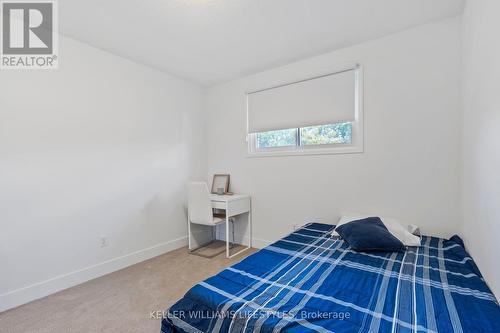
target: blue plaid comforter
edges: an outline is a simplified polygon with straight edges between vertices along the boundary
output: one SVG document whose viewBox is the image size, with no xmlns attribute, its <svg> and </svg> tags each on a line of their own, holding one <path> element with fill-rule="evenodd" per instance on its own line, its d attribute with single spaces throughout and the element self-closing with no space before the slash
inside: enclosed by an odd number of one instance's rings
<svg viewBox="0 0 500 333">
<path fill-rule="evenodd" d="M 500 307 L 471 259 L 458 240 L 447 240 L 424 236 L 420 247 L 411 247 L 401 253 L 360 253 L 353 251 L 342 239 L 329 237 L 334 225 L 311 223 L 273 244 L 248 257 L 239 263 L 196 285 L 165 313 L 161 329 L 163 333 L 176 332 L 303 332 L 311 331 L 324 332 L 485 332 L 500 333 Z"/>
</svg>

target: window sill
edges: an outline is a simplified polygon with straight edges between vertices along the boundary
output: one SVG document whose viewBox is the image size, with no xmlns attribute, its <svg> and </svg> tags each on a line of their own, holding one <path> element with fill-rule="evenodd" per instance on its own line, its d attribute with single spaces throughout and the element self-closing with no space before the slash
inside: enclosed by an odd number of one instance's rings
<svg viewBox="0 0 500 333">
<path fill-rule="evenodd" d="M 355 154 L 364 152 L 363 147 L 350 146 L 350 147 L 324 148 L 302 148 L 292 149 L 270 150 L 263 150 L 252 152 L 248 152 L 246 158 L 272 157 L 287 156 L 312 155 L 321 155 L 344 154 Z"/>
</svg>

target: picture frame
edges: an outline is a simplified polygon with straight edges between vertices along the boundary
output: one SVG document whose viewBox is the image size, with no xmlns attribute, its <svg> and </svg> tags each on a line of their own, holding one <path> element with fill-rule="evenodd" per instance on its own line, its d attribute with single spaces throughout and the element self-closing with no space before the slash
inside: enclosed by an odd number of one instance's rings
<svg viewBox="0 0 500 333">
<path fill-rule="evenodd" d="M 215 194 L 224 194 L 228 193 L 229 189 L 230 175 L 228 174 L 214 174 L 212 183 L 211 192 L 211 193 Z M 224 192 L 220 193 L 220 192 L 219 188 L 222 188 Z"/>
</svg>

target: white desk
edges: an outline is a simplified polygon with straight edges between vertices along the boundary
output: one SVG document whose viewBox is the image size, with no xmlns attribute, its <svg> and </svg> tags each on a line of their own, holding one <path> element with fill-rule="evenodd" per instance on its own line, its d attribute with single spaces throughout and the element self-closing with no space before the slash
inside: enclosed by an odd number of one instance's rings
<svg viewBox="0 0 500 333">
<path fill-rule="evenodd" d="M 226 226 L 225 230 L 226 234 L 226 257 L 229 258 L 233 257 L 251 248 L 252 243 L 251 242 L 252 227 L 251 224 L 251 199 L 249 195 L 242 194 L 224 195 L 211 194 L 210 198 L 212 202 L 212 206 L 213 208 L 225 210 L 225 222 Z M 230 255 L 229 250 L 229 218 L 245 213 L 248 213 L 248 246 L 234 254 Z"/>
</svg>

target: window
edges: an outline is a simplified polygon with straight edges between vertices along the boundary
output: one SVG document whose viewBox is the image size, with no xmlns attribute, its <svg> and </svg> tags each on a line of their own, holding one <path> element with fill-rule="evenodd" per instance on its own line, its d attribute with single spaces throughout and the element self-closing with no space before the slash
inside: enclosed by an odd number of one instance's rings
<svg viewBox="0 0 500 333">
<path fill-rule="evenodd" d="M 356 66 L 332 73 L 247 93 L 247 117 L 249 152 L 250 156 L 313 154 L 345 153 L 362 152 L 363 148 L 362 128 L 363 130 L 361 66 Z"/>
<path fill-rule="evenodd" d="M 279 147 L 285 147 L 296 146 L 298 142 L 297 137 L 297 129 L 287 129 L 283 130 L 279 130 L 257 133 L 256 136 L 257 142 L 256 144 L 258 149 L 274 148 Z"/>
<path fill-rule="evenodd" d="M 345 144 L 351 144 L 352 140 L 352 125 L 349 121 L 344 123 L 342 123 L 305 127 L 299 129 L 300 141 L 300 145 L 306 145 Z"/>
<path fill-rule="evenodd" d="M 352 140 L 352 124 L 348 122 L 343 123 L 315 126 L 291 129 L 279 130 L 256 133 L 256 149 L 262 149 L 303 146 L 324 145 L 334 145 L 351 144 Z"/>
</svg>

